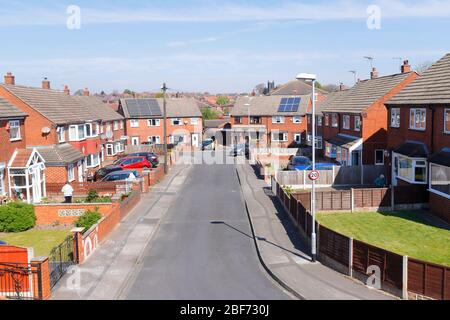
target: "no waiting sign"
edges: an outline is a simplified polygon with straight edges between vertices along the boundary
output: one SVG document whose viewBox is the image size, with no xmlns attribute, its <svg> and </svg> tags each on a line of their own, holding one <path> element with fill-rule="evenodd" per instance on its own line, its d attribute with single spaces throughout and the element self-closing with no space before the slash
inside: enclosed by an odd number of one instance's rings
<svg viewBox="0 0 450 320">
<path fill-rule="evenodd" d="M 320 177 L 320 172 L 316 170 L 317 171 L 312 171 L 309 175 L 309 179 L 313 181 L 317 181 Z"/>
</svg>

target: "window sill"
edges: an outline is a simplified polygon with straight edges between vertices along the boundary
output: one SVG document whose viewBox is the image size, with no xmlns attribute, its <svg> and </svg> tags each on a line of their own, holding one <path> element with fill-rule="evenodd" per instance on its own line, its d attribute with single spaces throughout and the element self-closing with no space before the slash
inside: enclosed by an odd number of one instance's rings
<svg viewBox="0 0 450 320">
<path fill-rule="evenodd" d="M 10 139 L 10 142 L 15 142 L 22 141 L 22 138 L 19 138 L 15 139 Z"/>
<path fill-rule="evenodd" d="M 412 181 L 402 177 L 398 176 L 396 176 L 397 179 L 407 182 L 411 184 L 425 185 L 429 184 L 426 182 L 420 182 Z"/>
<path fill-rule="evenodd" d="M 425 129 L 421 129 L 409 128 L 409 130 L 419 132 L 424 132 L 427 130 Z"/>
</svg>

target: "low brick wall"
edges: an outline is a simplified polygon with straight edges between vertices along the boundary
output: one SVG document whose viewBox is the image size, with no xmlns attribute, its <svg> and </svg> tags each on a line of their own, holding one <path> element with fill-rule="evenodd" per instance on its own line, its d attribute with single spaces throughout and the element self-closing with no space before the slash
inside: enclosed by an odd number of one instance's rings
<svg viewBox="0 0 450 320">
<path fill-rule="evenodd" d="M 37 220 L 36 222 L 37 226 L 48 226 L 56 224 L 65 225 L 71 225 L 76 222 L 79 217 L 89 210 L 94 210 L 98 208 L 100 213 L 104 216 L 109 214 L 114 205 L 113 203 L 102 203 L 100 204 L 43 204 L 35 205 L 35 212 Z"/>
</svg>

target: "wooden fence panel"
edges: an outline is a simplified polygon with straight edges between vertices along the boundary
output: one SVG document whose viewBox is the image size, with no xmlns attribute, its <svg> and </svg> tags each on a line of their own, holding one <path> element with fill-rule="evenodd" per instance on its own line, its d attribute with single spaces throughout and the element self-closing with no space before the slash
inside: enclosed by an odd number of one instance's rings
<svg viewBox="0 0 450 320">
<path fill-rule="evenodd" d="M 408 291 L 424 296 L 440 300 L 450 300 L 450 268 L 410 258 L 409 257 L 408 266 Z"/>
<path fill-rule="evenodd" d="M 427 190 L 427 186 L 421 185 L 410 185 L 406 186 L 394 186 L 394 199 L 396 205 L 409 204 L 429 203 L 429 193 Z"/>
<path fill-rule="evenodd" d="M 334 260 L 348 267 L 349 263 L 350 238 L 337 233 L 323 226 L 320 226 L 319 239 L 319 249 L 320 253 L 325 255 Z"/>
</svg>

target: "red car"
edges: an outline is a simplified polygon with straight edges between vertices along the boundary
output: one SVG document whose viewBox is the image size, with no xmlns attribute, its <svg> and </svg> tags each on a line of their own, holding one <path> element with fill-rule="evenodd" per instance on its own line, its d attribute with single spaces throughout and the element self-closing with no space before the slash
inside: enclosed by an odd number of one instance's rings
<svg viewBox="0 0 450 320">
<path fill-rule="evenodd" d="M 147 158 L 142 156 L 143 157 L 129 157 L 123 158 L 114 163 L 115 165 L 119 166 L 124 169 L 148 169 L 153 168 L 152 164 Z"/>
</svg>

